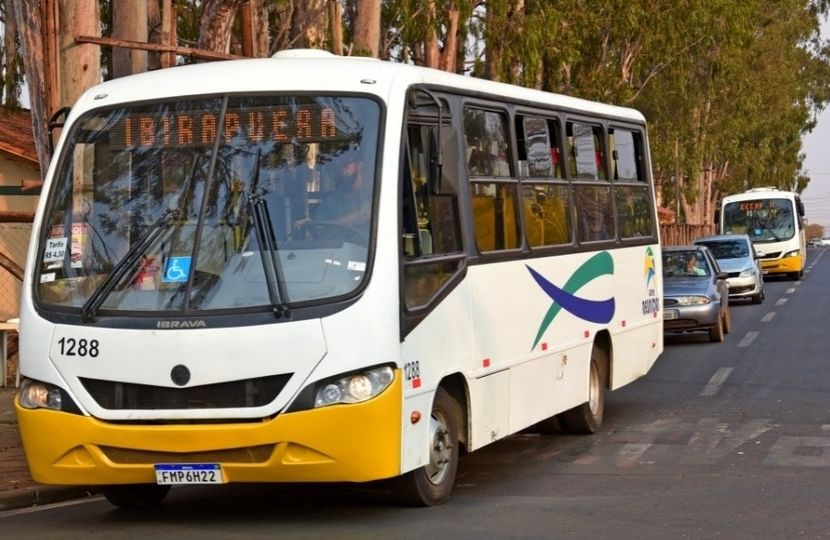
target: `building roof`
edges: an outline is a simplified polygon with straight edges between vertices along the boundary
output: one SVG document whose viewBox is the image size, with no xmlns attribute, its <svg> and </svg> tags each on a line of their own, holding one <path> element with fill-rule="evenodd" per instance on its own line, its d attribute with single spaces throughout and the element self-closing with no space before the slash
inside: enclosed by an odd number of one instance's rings
<svg viewBox="0 0 830 540">
<path fill-rule="evenodd" d="M 11 109 L 4 107 L 0 107 L 0 152 L 4 152 L 31 162 L 37 165 L 38 159 L 33 134 L 30 111 L 25 109 Z"/>
</svg>

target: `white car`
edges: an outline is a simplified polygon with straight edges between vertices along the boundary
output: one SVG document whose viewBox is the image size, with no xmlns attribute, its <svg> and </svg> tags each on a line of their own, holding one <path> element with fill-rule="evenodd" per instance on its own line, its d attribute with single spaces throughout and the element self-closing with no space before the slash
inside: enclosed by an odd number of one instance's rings
<svg viewBox="0 0 830 540">
<path fill-rule="evenodd" d="M 747 235 L 718 235 L 698 238 L 694 243 L 708 247 L 722 270 L 728 274 L 729 298 L 750 298 L 753 304 L 759 304 L 763 302 L 765 295 L 763 273 L 757 256 L 752 243 Z"/>
</svg>

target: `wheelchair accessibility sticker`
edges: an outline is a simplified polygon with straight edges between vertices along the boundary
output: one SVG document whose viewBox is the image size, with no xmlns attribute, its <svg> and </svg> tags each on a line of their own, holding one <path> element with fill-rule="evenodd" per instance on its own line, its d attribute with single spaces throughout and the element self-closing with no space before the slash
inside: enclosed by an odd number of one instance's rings
<svg viewBox="0 0 830 540">
<path fill-rule="evenodd" d="M 186 282 L 190 273 L 191 257 L 170 257 L 167 261 L 164 273 L 162 278 L 162 282 Z"/>
</svg>

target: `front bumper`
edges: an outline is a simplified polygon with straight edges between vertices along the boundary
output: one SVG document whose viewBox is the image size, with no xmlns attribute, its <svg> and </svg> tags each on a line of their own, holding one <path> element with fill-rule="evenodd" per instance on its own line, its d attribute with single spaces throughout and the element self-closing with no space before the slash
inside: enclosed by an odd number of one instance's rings
<svg viewBox="0 0 830 540">
<path fill-rule="evenodd" d="M 392 383 L 380 396 L 359 404 L 339 405 L 279 415 L 274 418 L 244 423 L 170 425 L 141 425 L 105 422 L 91 417 L 45 409 L 25 409 L 15 402 L 21 437 L 33 480 L 45 484 L 96 485 L 105 484 L 155 483 L 154 463 L 220 463 L 225 482 L 283 482 L 368 481 L 400 475 L 402 390 L 399 372 Z"/>
<path fill-rule="evenodd" d="M 663 311 L 676 310 L 678 316 L 673 319 L 668 319 L 664 318 L 664 332 L 672 332 L 698 330 L 706 330 L 714 326 L 717 322 L 720 315 L 720 305 L 717 303 L 688 306 L 665 306 Z"/>
<path fill-rule="evenodd" d="M 761 284 L 762 282 L 760 276 L 741 277 L 731 277 L 727 279 L 727 281 L 729 288 L 729 294 L 730 298 L 738 298 L 756 295 L 761 292 L 762 287 Z"/>
</svg>

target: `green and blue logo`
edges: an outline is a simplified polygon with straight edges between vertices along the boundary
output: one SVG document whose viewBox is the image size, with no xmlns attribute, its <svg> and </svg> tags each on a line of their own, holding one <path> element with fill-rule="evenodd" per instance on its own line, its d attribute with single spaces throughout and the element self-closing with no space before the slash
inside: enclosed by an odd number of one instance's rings
<svg viewBox="0 0 830 540">
<path fill-rule="evenodd" d="M 608 252 L 600 252 L 581 265 L 571 276 L 562 288 L 555 285 L 532 268 L 526 265 L 531 275 L 540 287 L 553 301 L 542 321 L 533 344 L 532 349 L 536 348 L 543 335 L 555 318 L 563 308 L 577 317 L 586 321 L 601 324 L 605 324 L 613 318 L 615 311 L 615 301 L 613 297 L 600 301 L 587 299 L 576 296 L 577 292 L 584 286 L 603 275 L 614 275 L 614 260 Z"/>
<path fill-rule="evenodd" d="M 647 247 L 644 264 L 644 271 L 646 283 L 646 288 L 648 289 L 650 283 L 654 280 L 656 273 L 656 267 L 654 253 L 651 247 Z"/>
</svg>

